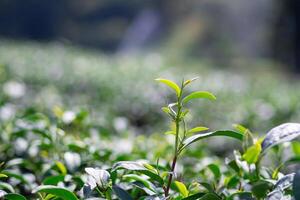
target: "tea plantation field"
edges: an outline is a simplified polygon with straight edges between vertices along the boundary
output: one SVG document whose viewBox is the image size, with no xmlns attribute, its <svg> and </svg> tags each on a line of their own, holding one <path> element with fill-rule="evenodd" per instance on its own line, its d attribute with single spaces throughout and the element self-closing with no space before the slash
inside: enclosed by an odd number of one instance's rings
<svg viewBox="0 0 300 200">
<path fill-rule="evenodd" d="M 299 168 L 300 152 L 300 143 L 296 140 L 300 132 L 300 83 L 296 77 L 280 70 L 270 62 L 260 61 L 254 64 L 241 63 L 248 69 L 235 66 L 228 68 L 213 67 L 206 63 L 190 59 L 174 58 L 166 53 L 159 52 L 143 53 L 139 55 L 107 55 L 97 51 L 56 43 L 37 43 L 0 40 L 0 199 L 38 199 L 42 200 L 59 199 L 71 200 L 76 199 L 186 199 L 224 199 L 229 200 L 242 199 L 267 199 L 272 200 L 299 199 L 300 175 L 296 173 Z"/>
</svg>

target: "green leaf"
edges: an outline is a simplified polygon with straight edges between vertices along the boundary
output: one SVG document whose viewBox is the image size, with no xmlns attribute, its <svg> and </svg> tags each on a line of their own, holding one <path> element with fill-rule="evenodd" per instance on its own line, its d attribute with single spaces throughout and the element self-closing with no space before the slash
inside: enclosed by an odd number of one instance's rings
<svg viewBox="0 0 300 200">
<path fill-rule="evenodd" d="M 221 198 L 217 195 L 214 193 L 209 193 L 205 195 L 198 200 L 221 200 Z"/>
<path fill-rule="evenodd" d="M 162 83 L 163 83 L 171 88 L 176 92 L 177 96 L 179 96 L 181 91 L 180 87 L 175 83 L 173 81 L 166 79 L 158 78 L 154 80 L 161 82 Z"/>
<path fill-rule="evenodd" d="M 252 196 L 251 192 L 237 192 L 233 194 L 228 197 L 228 200 L 233 200 L 237 199 L 242 200 L 254 200 L 253 196 Z"/>
<path fill-rule="evenodd" d="M 25 200 L 27 199 L 23 196 L 19 194 L 13 193 L 9 193 L 5 195 L 4 194 L 4 199 L 7 200 Z"/>
<path fill-rule="evenodd" d="M 209 170 L 213 173 L 216 181 L 220 180 L 222 173 L 221 175 L 221 171 L 218 165 L 214 164 L 210 164 L 207 166 Z"/>
<path fill-rule="evenodd" d="M 65 166 L 62 162 L 58 161 L 55 162 L 55 163 L 58 168 L 63 175 L 66 175 L 67 174 L 67 170 Z"/>
<path fill-rule="evenodd" d="M 176 132 L 174 131 L 167 131 L 163 134 L 170 135 L 168 134 L 172 135 L 176 135 Z"/>
<path fill-rule="evenodd" d="M 58 175 L 56 176 L 51 176 L 47 177 L 43 180 L 43 184 L 46 185 L 56 185 L 60 182 L 63 182 L 65 177 L 65 175 Z"/>
<path fill-rule="evenodd" d="M 15 191 L 13 187 L 9 184 L 4 182 L 0 182 L 0 189 L 3 189 L 8 191 L 12 193 L 16 192 Z"/>
<path fill-rule="evenodd" d="M 124 175 L 123 178 L 125 179 L 138 181 L 142 183 L 144 183 L 142 184 L 153 192 L 155 192 L 154 186 L 149 181 L 143 177 L 135 174 L 126 174 L 128 175 Z"/>
<path fill-rule="evenodd" d="M 256 142 L 253 146 L 249 147 L 243 155 L 242 158 L 247 161 L 248 164 L 256 163 L 258 161 L 259 157 L 260 154 L 262 150 L 261 145 L 261 143 L 260 142 Z"/>
<path fill-rule="evenodd" d="M 120 187 L 116 185 L 114 185 L 113 188 L 113 190 L 116 196 L 121 200 L 133 200 L 133 198 L 129 195 L 127 191 L 126 191 Z"/>
<path fill-rule="evenodd" d="M 125 169 L 139 172 L 146 175 L 152 179 L 158 182 L 162 185 L 164 184 L 164 182 L 162 178 L 151 170 L 147 169 L 144 165 L 146 163 L 142 163 L 133 161 L 121 161 L 116 163 L 115 163 L 112 168 L 112 171 L 115 171 L 119 169 Z"/>
<path fill-rule="evenodd" d="M 194 77 L 196 78 L 189 79 L 185 81 L 183 85 L 184 85 L 184 87 L 191 83 L 192 82 L 198 79 L 200 77 Z"/>
<path fill-rule="evenodd" d="M 248 131 L 250 130 L 245 127 L 239 124 L 233 124 L 233 126 L 235 129 L 243 134 L 246 134 L 248 132 L 250 132 Z"/>
<path fill-rule="evenodd" d="M 191 144 L 199 140 L 210 137 L 219 136 L 224 136 L 229 137 L 240 140 L 241 142 L 243 139 L 243 135 L 240 133 L 234 131 L 228 130 L 222 130 L 218 131 L 199 134 L 194 135 L 186 139 L 183 143 L 183 145 L 181 149 L 182 150 Z"/>
<path fill-rule="evenodd" d="M 252 188 L 251 189 L 254 196 L 258 199 L 265 198 L 267 195 L 267 193 L 272 186 L 269 182 L 261 180 L 262 181 L 259 181 L 253 184 Z"/>
<path fill-rule="evenodd" d="M 196 127 L 194 128 L 193 128 L 187 131 L 188 134 L 190 134 L 194 133 L 208 130 L 210 128 L 204 127 Z"/>
<path fill-rule="evenodd" d="M 33 190 L 33 193 L 42 192 L 49 194 L 56 195 L 54 196 L 59 197 L 65 200 L 78 200 L 74 193 L 64 188 L 56 186 L 48 185 L 42 185 Z"/>
<path fill-rule="evenodd" d="M 200 200 L 198 199 L 202 197 L 206 194 L 201 192 L 199 193 L 194 194 L 182 199 L 183 200 Z"/>
<path fill-rule="evenodd" d="M 262 150 L 265 151 L 265 150 L 281 143 L 288 142 L 294 139 L 299 136 L 300 136 L 300 124 L 298 123 L 285 123 L 274 128 L 269 131 L 266 136 L 262 143 Z"/>
<path fill-rule="evenodd" d="M 0 178 L 7 178 L 8 176 L 4 174 L 0 174 Z"/>
<path fill-rule="evenodd" d="M 199 182 L 199 184 L 203 187 L 209 192 L 213 192 L 214 191 L 214 187 L 209 183 L 205 182 Z"/>
<path fill-rule="evenodd" d="M 294 141 L 292 144 L 292 149 L 295 155 L 300 155 L 300 142 L 298 141 Z"/>
<path fill-rule="evenodd" d="M 183 197 L 187 197 L 189 194 L 189 192 L 186 187 L 182 182 L 176 181 L 174 182 L 180 193 Z"/>
<path fill-rule="evenodd" d="M 298 171 L 295 176 L 293 182 L 293 191 L 295 199 L 300 199 L 300 171 Z"/>
<path fill-rule="evenodd" d="M 216 100 L 216 98 L 212 93 L 205 91 L 196 91 L 198 92 L 194 92 L 186 96 L 182 101 L 184 103 L 186 103 L 192 99 L 201 98 L 205 98 L 211 100 Z"/>
</svg>

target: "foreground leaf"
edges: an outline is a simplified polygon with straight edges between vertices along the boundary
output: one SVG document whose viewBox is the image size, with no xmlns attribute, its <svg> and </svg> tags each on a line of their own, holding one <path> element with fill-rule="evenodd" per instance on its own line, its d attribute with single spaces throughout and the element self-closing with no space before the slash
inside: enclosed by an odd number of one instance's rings
<svg viewBox="0 0 300 200">
<path fill-rule="evenodd" d="M 5 195 L 4 194 L 4 199 L 7 200 L 25 200 L 27 199 L 23 196 L 19 194 L 13 193 L 9 193 Z"/>
<path fill-rule="evenodd" d="M 269 131 L 266 136 L 262 143 L 262 150 L 264 151 L 269 148 L 281 143 L 288 142 L 294 139 L 300 135 L 300 124 L 298 123 L 285 123 L 274 128 Z"/>
<path fill-rule="evenodd" d="M 61 198 L 65 200 L 78 200 L 78 199 L 75 195 L 75 194 L 68 190 L 64 188 L 56 186 L 48 185 L 43 185 L 38 187 L 32 192 L 35 193 L 40 192 L 44 192 L 48 194 L 52 194 L 53 195 Z"/>
<path fill-rule="evenodd" d="M 183 145 L 181 149 L 182 150 L 191 144 L 199 140 L 210 137 L 217 136 L 225 136 L 240 140 L 241 142 L 243 139 L 243 135 L 240 133 L 234 131 L 228 130 L 221 130 L 219 131 L 211 132 L 199 134 L 194 135 L 186 139 L 183 143 Z"/>
<path fill-rule="evenodd" d="M 158 78 L 154 80 L 161 82 L 162 83 L 163 83 L 171 88 L 176 92 L 177 96 L 179 96 L 181 91 L 180 87 L 175 83 L 173 81 L 166 79 Z"/>
<path fill-rule="evenodd" d="M 187 197 L 189 193 L 189 192 L 186 187 L 182 182 L 176 181 L 174 182 L 180 193 L 183 197 Z"/>
<path fill-rule="evenodd" d="M 212 93 L 205 91 L 196 91 L 198 92 L 194 92 L 188 95 L 182 100 L 184 104 L 185 103 L 189 102 L 191 99 L 202 98 L 203 98 L 211 100 L 216 100 L 216 98 Z"/>
</svg>

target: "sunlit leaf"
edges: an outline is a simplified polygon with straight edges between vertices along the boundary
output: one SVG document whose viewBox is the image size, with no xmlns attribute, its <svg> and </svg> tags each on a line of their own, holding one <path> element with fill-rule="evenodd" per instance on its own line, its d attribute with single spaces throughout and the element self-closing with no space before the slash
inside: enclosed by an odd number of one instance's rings
<svg viewBox="0 0 300 200">
<path fill-rule="evenodd" d="M 4 174 L 0 174 L 0 178 L 7 178 L 8 176 Z"/>
<path fill-rule="evenodd" d="M 186 103 L 193 99 L 202 98 L 203 98 L 211 100 L 216 100 L 216 98 L 212 93 L 205 91 L 196 91 L 198 92 L 194 92 L 188 95 L 182 100 L 184 104 L 185 103 Z"/>
<path fill-rule="evenodd" d="M 262 147 L 263 151 L 271 147 L 281 143 L 288 142 L 294 139 L 300 135 L 300 124 L 298 123 L 285 123 L 274 128 L 269 131 L 266 136 L 262 143 Z"/>
<path fill-rule="evenodd" d="M 163 134 L 170 135 L 176 135 L 176 132 L 174 131 L 168 131 Z"/>
<path fill-rule="evenodd" d="M 244 153 L 242 157 L 243 157 L 243 159 L 247 161 L 249 164 L 256 163 L 258 161 L 259 157 L 260 154 L 262 149 L 261 148 L 261 144 L 260 142 L 256 142 L 256 143 L 247 149 L 245 153 Z"/>
<path fill-rule="evenodd" d="M 67 170 L 65 166 L 62 162 L 58 161 L 55 162 L 55 163 L 57 167 L 64 176 L 67 172 Z"/>
<path fill-rule="evenodd" d="M 183 142 L 183 146 L 182 149 L 186 148 L 186 147 L 195 142 L 202 139 L 210 137 L 219 136 L 225 136 L 240 140 L 241 142 L 243 138 L 243 135 L 240 133 L 234 131 L 228 130 L 221 130 L 219 131 L 212 132 L 197 134 L 192 136 L 188 138 Z"/>
<path fill-rule="evenodd" d="M 176 186 L 178 189 L 178 190 L 183 197 L 187 197 L 189 193 L 189 192 L 186 187 L 182 182 L 176 181 L 174 182 Z"/>
<path fill-rule="evenodd" d="M 183 85 L 184 85 L 184 87 L 188 85 L 199 78 L 200 77 L 194 77 L 196 78 L 189 79 L 185 81 Z"/>
<path fill-rule="evenodd" d="M 191 134 L 194 133 L 208 130 L 210 128 L 204 127 L 197 127 L 193 128 L 187 131 L 189 133 L 187 134 Z"/>
<path fill-rule="evenodd" d="M 161 82 L 162 83 L 163 83 L 171 88 L 176 92 L 177 96 L 179 96 L 181 91 L 180 87 L 175 83 L 173 81 L 166 79 L 158 78 L 154 80 Z"/>
</svg>

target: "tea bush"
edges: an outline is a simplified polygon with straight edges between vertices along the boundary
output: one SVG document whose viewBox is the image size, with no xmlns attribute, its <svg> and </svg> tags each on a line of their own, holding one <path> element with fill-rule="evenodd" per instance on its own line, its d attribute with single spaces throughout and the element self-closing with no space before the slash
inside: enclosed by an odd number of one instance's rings
<svg viewBox="0 0 300 200">
<path fill-rule="evenodd" d="M 203 99 L 215 100 L 216 98 L 212 93 L 205 91 L 197 91 L 190 93 L 186 93 L 185 89 L 197 79 L 182 81 L 180 86 L 168 79 L 155 79 L 174 90 L 176 101 L 161 109 L 171 118 L 171 129 L 164 134 L 171 136 L 170 141 L 164 139 L 163 135 L 148 137 L 138 136 L 135 142 L 127 143 L 131 140 L 124 136 L 106 136 L 98 132 L 105 132 L 102 127 L 98 127 L 90 123 L 88 112 L 83 111 L 73 112 L 56 109 L 51 117 L 32 109 L 19 110 L 17 115 L 1 124 L 1 155 L 2 159 L 0 177 L 0 196 L 5 199 L 64 199 L 68 200 L 85 199 L 212 199 L 266 199 L 270 200 L 285 199 L 298 199 L 299 181 L 299 175 L 294 172 L 284 173 L 290 164 L 299 162 L 300 147 L 299 143 L 292 141 L 300 135 L 300 123 L 285 123 L 270 130 L 265 137 L 258 137 L 249 130 L 241 125 L 235 125 L 233 130 L 220 130 L 207 132 L 208 128 L 201 126 L 188 126 L 191 121 L 186 117 L 189 113 L 187 107 L 190 101 L 198 99 Z M 207 138 L 219 136 L 232 138 L 239 141 L 239 147 L 229 156 L 224 159 L 215 156 L 203 149 L 188 149 L 194 143 Z M 292 143 L 293 156 L 287 160 L 283 159 L 285 149 L 291 148 L 280 144 L 288 142 Z M 272 162 L 267 164 L 263 162 L 266 155 L 273 156 Z"/>
<path fill-rule="evenodd" d="M 159 74 L 181 80 L 178 74 L 184 73 L 178 69 L 162 67 L 173 63 L 158 54 L 142 55 L 138 58 L 117 56 L 113 57 L 85 50 L 54 44 L 15 43 L 7 41 L 0 41 L 0 164 L 0 197 L 4 199 L 172 199 L 224 199 L 229 200 L 266 199 L 270 200 L 285 199 L 299 199 L 299 190 L 300 174 L 296 172 L 300 159 L 300 143 L 296 140 L 300 131 L 300 125 L 296 123 L 285 123 L 290 121 L 299 122 L 299 82 L 292 80 L 293 84 L 287 84 L 288 80 L 275 72 L 256 72 L 264 75 L 264 80 L 256 78 L 257 74 L 245 75 L 232 70 L 224 71 L 204 68 L 183 71 L 188 76 L 196 73 L 201 75 L 197 79 L 188 79 L 177 84 L 167 79 L 159 78 L 155 84 L 153 80 Z M 194 65 L 180 62 L 174 65 Z M 213 92 L 202 91 L 203 88 Z"/>
</svg>

